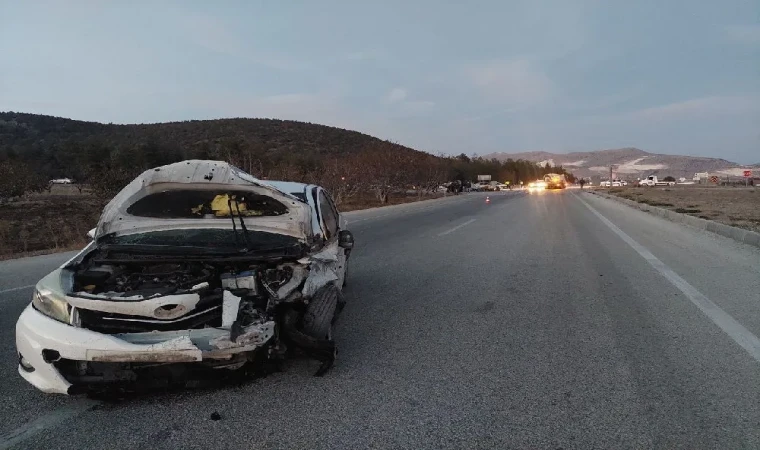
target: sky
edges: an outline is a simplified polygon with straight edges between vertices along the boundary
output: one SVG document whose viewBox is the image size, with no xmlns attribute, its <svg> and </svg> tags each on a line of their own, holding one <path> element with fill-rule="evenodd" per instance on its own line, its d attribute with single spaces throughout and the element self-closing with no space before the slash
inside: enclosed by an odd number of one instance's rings
<svg viewBox="0 0 760 450">
<path fill-rule="evenodd" d="M 760 0 L 554 0 L 445 2 L 441 0 L 200 1 L 0 0 L 0 111 L 27 112 L 109 123 L 144 123 L 234 117 L 265 117 L 306 121 L 356 130 L 436 154 L 538 151 L 564 152 L 633 147 L 659 153 L 719 157 L 746 164 L 760 162 Z"/>
</svg>

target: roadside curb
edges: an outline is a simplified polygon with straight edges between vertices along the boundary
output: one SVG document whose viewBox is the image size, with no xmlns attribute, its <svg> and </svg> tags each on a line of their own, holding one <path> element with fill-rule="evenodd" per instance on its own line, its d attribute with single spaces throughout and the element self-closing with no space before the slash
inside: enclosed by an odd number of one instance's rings
<svg viewBox="0 0 760 450">
<path fill-rule="evenodd" d="M 410 207 L 414 205 L 429 204 L 427 203 L 437 202 L 453 198 L 463 198 L 460 196 L 453 195 L 442 197 L 422 200 L 410 202 L 384 206 L 380 206 L 369 208 L 347 211 L 341 211 L 341 215 L 355 215 L 366 212 L 381 211 L 390 211 L 399 209 L 403 209 L 403 207 Z"/>
<path fill-rule="evenodd" d="M 760 233 L 744 229 L 723 224 L 713 221 L 680 213 L 663 208 L 657 207 L 616 196 L 599 192 L 588 190 L 589 193 L 603 197 L 652 214 L 676 223 L 681 223 L 691 227 L 711 232 L 733 240 L 760 248 Z"/>
</svg>

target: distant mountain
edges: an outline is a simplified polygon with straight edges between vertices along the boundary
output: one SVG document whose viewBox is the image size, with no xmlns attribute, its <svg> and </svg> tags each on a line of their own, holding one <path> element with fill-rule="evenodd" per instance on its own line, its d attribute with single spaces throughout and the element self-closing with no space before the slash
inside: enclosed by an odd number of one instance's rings
<svg viewBox="0 0 760 450">
<path fill-rule="evenodd" d="M 624 148 L 585 152 L 576 152 L 563 154 L 546 152 L 500 153 L 484 154 L 484 158 L 493 158 L 503 161 L 509 159 L 525 159 L 541 164 L 561 165 L 578 176 L 585 177 L 602 177 L 609 176 L 610 165 L 617 165 L 616 171 L 620 178 L 634 178 L 650 175 L 681 177 L 691 178 L 696 173 L 706 173 L 721 175 L 741 176 L 744 169 L 760 166 L 745 166 L 723 159 L 675 155 L 655 154 L 636 148 Z"/>
</svg>

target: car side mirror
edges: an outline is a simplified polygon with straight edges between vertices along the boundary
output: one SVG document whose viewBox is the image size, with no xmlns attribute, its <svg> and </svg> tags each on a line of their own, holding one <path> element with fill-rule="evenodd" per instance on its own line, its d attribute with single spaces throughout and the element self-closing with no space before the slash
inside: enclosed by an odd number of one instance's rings
<svg viewBox="0 0 760 450">
<path fill-rule="evenodd" d="M 354 239 L 353 235 L 350 231 L 346 230 L 340 230 L 338 238 L 338 242 L 339 246 L 345 249 L 352 249 L 354 245 Z"/>
<path fill-rule="evenodd" d="M 96 228 L 93 228 L 87 232 L 87 237 L 91 240 L 93 240 L 95 236 L 96 230 Z"/>
</svg>

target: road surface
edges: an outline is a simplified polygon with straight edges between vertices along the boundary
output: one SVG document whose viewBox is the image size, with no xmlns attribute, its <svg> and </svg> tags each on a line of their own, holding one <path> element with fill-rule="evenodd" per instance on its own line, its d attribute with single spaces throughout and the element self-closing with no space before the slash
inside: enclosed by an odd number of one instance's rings
<svg viewBox="0 0 760 450">
<path fill-rule="evenodd" d="M 0 448 L 112 449 L 203 448 L 553 448 L 760 448 L 760 347 L 754 347 L 760 334 L 760 251 L 702 231 L 692 230 L 593 195 L 570 190 L 532 194 L 509 192 L 492 194 L 488 205 L 483 194 L 458 196 L 438 201 L 348 214 L 357 242 L 352 258 L 346 308 L 336 331 L 340 358 L 325 378 L 311 376 L 318 363 L 303 359 L 289 363 L 286 371 L 239 387 L 144 396 L 118 404 L 37 393 L 16 374 L 13 324 L 32 293 L 28 286 L 72 254 L 30 258 L 0 263 L 0 375 L 4 381 L 0 406 Z M 215 411 L 222 419 L 210 420 Z"/>
</svg>

